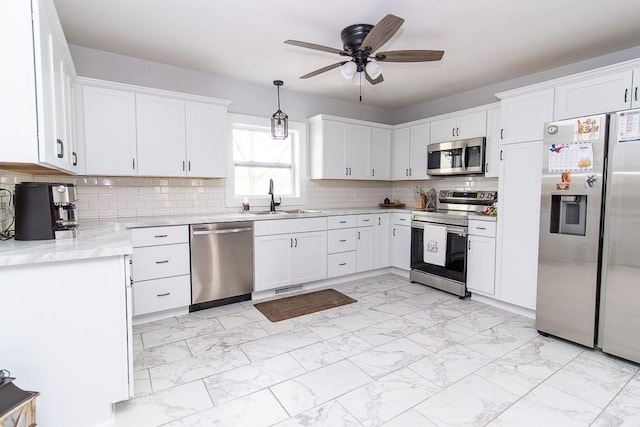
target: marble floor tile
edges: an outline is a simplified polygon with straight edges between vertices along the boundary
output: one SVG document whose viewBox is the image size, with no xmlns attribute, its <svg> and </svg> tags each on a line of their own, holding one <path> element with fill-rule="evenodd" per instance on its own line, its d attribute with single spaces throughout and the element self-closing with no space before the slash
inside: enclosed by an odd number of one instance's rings
<svg viewBox="0 0 640 427">
<path fill-rule="evenodd" d="M 254 323 L 243 326 L 226 330 L 198 336 L 185 340 L 192 354 L 195 356 L 219 347 L 232 347 L 262 338 L 269 335 L 258 323 Z"/>
<path fill-rule="evenodd" d="M 432 352 L 436 352 L 453 345 L 478 333 L 472 329 L 451 321 L 447 321 L 407 336 L 407 338 L 427 348 Z"/>
<path fill-rule="evenodd" d="M 587 357 L 583 353 L 556 372 L 545 383 L 602 409 L 613 399 L 636 373 L 638 369 L 633 366 L 622 363 L 613 364 Z"/>
<path fill-rule="evenodd" d="M 410 313 L 404 316 L 406 318 L 412 320 L 412 321 L 421 325 L 425 328 L 429 328 L 433 326 L 450 320 L 465 314 L 465 312 L 449 306 L 446 304 L 442 304 L 436 307 L 430 307 Z"/>
<path fill-rule="evenodd" d="M 252 307 L 252 308 L 246 310 L 234 312 L 235 313 L 224 314 L 216 317 L 217 320 L 223 325 L 225 329 L 229 329 L 245 325 L 249 323 L 257 322 L 261 321 L 268 320 L 260 311 Z"/>
<path fill-rule="evenodd" d="M 279 333 L 296 329 L 304 326 L 310 323 L 325 321 L 328 317 L 322 312 L 319 312 L 275 322 L 268 320 L 261 321 L 257 323 L 272 336 Z"/>
<path fill-rule="evenodd" d="M 180 341 L 200 335 L 216 332 L 224 329 L 218 320 L 214 319 L 204 319 L 191 317 L 183 319 L 179 324 L 166 328 L 142 333 L 142 339 L 145 349 L 176 341 Z"/>
<path fill-rule="evenodd" d="M 404 301 L 408 303 L 422 309 L 448 302 L 457 298 L 450 294 L 443 292 L 438 291 L 431 289 L 430 291 L 410 298 Z"/>
<path fill-rule="evenodd" d="M 196 381 L 167 390 L 116 404 L 115 419 L 115 427 L 154 427 L 204 410 L 213 406 L 205 387 L 201 381 Z"/>
<path fill-rule="evenodd" d="M 380 377 L 396 370 L 404 367 L 431 354 L 431 352 L 424 347 L 406 338 L 401 338 L 397 340 L 371 349 L 350 358 L 350 360 L 370 376 L 375 377 Z"/>
<path fill-rule="evenodd" d="M 239 303 L 230 304 L 216 307 L 189 313 L 188 317 L 189 316 L 201 318 L 214 318 L 225 314 L 229 314 L 237 312 L 246 310 L 246 307 Z"/>
<path fill-rule="evenodd" d="M 499 309 L 488 306 L 477 310 L 476 310 L 454 319 L 452 321 L 479 332 L 488 329 L 504 322 L 516 316 L 515 314 Z"/>
<path fill-rule="evenodd" d="M 204 379 L 204 383 L 212 399 L 216 405 L 247 395 L 303 374 L 307 372 L 293 357 L 286 353 L 281 355 L 266 359 L 220 373 Z"/>
<path fill-rule="evenodd" d="M 640 400 L 639 396 L 627 391 L 621 391 L 598 417 L 591 426 L 596 427 L 631 426 L 640 426 Z"/>
<path fill-rule="evenodd" d="M 140 397 L 149 394 L 153 392 L 152 388 L 148 369 L 137 371 L 134 372 L 134 397 Z"/>
<path fill-rule="evenodd" d="M 381 345 L 422 330 L 422 326 L 406 318 L 400 317 L 360 329 L 354 332 L 354 334 L 363 339 L 373 346 Z"/>
<path fill-rule="evenodd" d="M 376 324 L 376 322 L 370 318 L 360 313 L 350 314 L 339 317 L 329 319 L 324 321 L 311 323 L 306 326 L 322 339 L 328 339 L 363 328 Z"/>
<path fill-rule="evenodd" d="M 565 364 L 579 355 L 584 350 L 580 346 L 554 339 L 541 337 L 530 342 L 487 365 L 475 373 L 520 396 L 524 395 L 561 368 Z"/>
<path fill-rule="evenodd" d="M 625 387 L 624 390 L 637 395 L 640 396 L 640 373 L 637 373 L 628 383 Z"/>
<path fill-rule="evenodd" d="M 159 329 L 163 329 L 178 325 L 177 317 L 171 317 L 165 319 L 144 323 L 138 324 L 134 324 L 132 327 L 133 334 L 140 334 L 151 331 Z"/>
<path fill-rule="evenodd" d="M 429 292 L 433 291 L 432 289 L 424 285 L 416 283 L 405 283 L 395 289 L 400 291 L 407 292 L 415 296 L 423 294 Z"/>
<path fill-rule="evenodd" d="M 351 362 L 343 360 L 271 387 L 271 390 L 290 415 L 294 416 L 342 395 L 371 381 L 370 377 Z"/>
<path fill-rule="evenodd" d="M 252 394 L 214 407 L 201 412 L 181 419 L 168 424 L 166 427 L 200 427 L 223 426 L 237 426 L 266 427 L 274 424 L 287 418 L 288 415 L 269 390 L 266 389 Z"/>
<path fill-rule="evenodd" d="M 289 354 L 299 362 L 307 371 L 311 371 L 361 353 L 362 352 L 371 348 L 371 344 L 360 338 L 353 333 L 348 333 L 326 340 L 321 341 L 292 351 Z"/>
<path fill-rule="evenodd" d="M 144 348 L 142 340 L 142 335 L 140 334 L 134 334 L 132 337 L 132 343 L 133 353 L 136 354 L 142 351 Z"/>
<path fill-rule="evenodd" d="M 399 289 L 391 289 L 380 292 L 362 297 L 360 300 L 368 304 L 373 305 L 378 305 L 389 304 L 397 301 L 401 301 L 410 298 L 414 298 L 415 294 Z"/>
<path fill-rule="evenodd" d="M 192 357 L 185 341 L 180 341 L 154 347 L 140 352 L 134 356 L 134 371 L 146 369 L 187 358 Z"/>
<path fill-rule="evenodd" d="M 361 427 L 360 423 L 336 401 L 332 400 L 327 403 L 301 413 L 280 423 L 276 424 L 276 427 Z"/>
<path fill-rule="evenodd" d="M 494 426 L 511 427 L 515 426 L 530 427 L 548 426 L 579 427 L 589 426 L 602 410 L 562 391 L 543 383 L 522 398 L 493 420 L 489 425 Z"/>
<path fill-rule="evenodd" d="M 320 338 L 306 327 L 301 328 L 272 335 L 245 343 L 240 345 L 240 347 L 252 362 L 265 359 L 284 353 L 319 342 Z"/>
<path fill-rule="evenodd" d="M 430 397 L 440 390 L 439 388 L 409 369 L 404 368 L 391 373 L 346 394 L 338 398 L 339 402 L 365 426 L 376 426 L 390 420 L 419 403 Z"/>
<path fill-rule="evenodd" d="M 457 298 L 443 303 L 443 307 L 451 308 L 465 313 L 469 313 L 488 306 L 485 304 L 468 298 L 463 300 Z"/>
<path fill-rule="evenodd" d="M 375 306 L 375 305 L 368 309 L 363 310 L 360 312 L 377 321 L 385 321 L 398 316 L 403 316 L 412 313 L 421 311 L 418 308 L 404 301 L 396 301 L 391 303 Z"/>
<path fill-rule="evenodd" d="M 478 376 L 471 375 L 415 407 L 415 410 L 439 426 L 481 426 L 490 421 L 517 400 L 517 396 Z"/>
<path fill-rule="evenodd" d="M 414 409 L 406 411 L 401 414 L 388 422 L 381 425 L 384 427 L 437 427 L 437 425 L 433 423 L 418 412 Z"/>
<path fill-rule="evenodd" d="M 238 347 L 219 347 L 200 355 L 150 368 L 150 375 L 152 386 L 154 391 L 163 390 L 182 384 L 203 378 L 241 366 L 251 363 Z"/>
<path fill-rule="evenodd" d="M 464 340 L 460 343 L 466 346 L 492 358 L 496 358 L 506 354 L 531 341 L 533 337 L 521 334 L 517 331 L 498 325 Z"/>
<path fill-rule="evenodd" d="M 326 317 L 326 318 L 330 319 L 358 314 L 362 311 L 368 309 L 370 305 L 360 300 L 357 301 L 357 302 L 333 308 L 321 311 Z"/>
<path fill-rule="evenodd" d="M 408 367 L 439 387 L 445 387 L 455 382 L 477 370 L 494 360 L 460 344 L 456 344 L 419 360 Z"/>
</svg>

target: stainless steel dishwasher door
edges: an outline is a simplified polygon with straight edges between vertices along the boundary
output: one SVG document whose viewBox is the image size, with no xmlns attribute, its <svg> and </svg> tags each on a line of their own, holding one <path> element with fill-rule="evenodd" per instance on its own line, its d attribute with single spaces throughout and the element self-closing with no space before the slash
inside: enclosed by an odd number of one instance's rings
<svg viewBox="0 0 640 427">
<path fill-rule="evenodd" d="M 190 226 L 191 276 L 192 304 L 190 311 L 192 311 L 241 300 L 249 300 L 254 285 L 253 260 L 253 222 L 228 222 L 211 224 L 198 224 Z"/>
</svg>

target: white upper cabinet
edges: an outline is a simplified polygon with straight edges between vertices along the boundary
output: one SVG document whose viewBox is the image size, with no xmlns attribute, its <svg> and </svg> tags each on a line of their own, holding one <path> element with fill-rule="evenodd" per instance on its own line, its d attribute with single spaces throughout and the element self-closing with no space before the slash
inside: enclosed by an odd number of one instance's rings
<svg viewBox="0 0 640 427">
<path fill-rule="evenodd" d="M 633 108 L 640 106 L 640 96 L 637 89 L 640 84 L 640 69 L 608 73 L 584 78 L 567 84 L 561 85 L 556 88 L 554 118 L 558 120 L 586 115 L 611 112 Z"/>
<path fill-rule="evenodd" d="M 500 122 L 500 107 L 487 110 L 487 120 L 485 160 L 485 177 L 498 177 L 499 165 L 499 156 L 500 134 L 501 127 Z"/>
<path fill-rule="evenodd" d="M 202 177 L 225 177 L 227 170 L 227 149 L 229 138 L 227 127 L 227 108 L 222 106 L 188 101 L 185 103 L 186 111 L 186 144 L 187 176 Z"/>
<path fill-rule="evenodd" d="M 497 94 L 501 99 L 500 107 L 501 117 L 500 144 L 507 144 L 521 142 L 541 140 L 543 136 L 544 123 L 548 122 L 553 120 L 554 96 L 554 90 L 553 88 L 535 92 L 512 96 L 501 94 Z"/>
<path fill-rule="evenodd" d="M 0 127 L 3 131 L 3 137 L 0 143 L 0 162 L 34 164 L 73 173 L 77 165 L 77 156 L 75 146 L 75 130 L 73 126 L 73 84 L 76 74 L 66 41 L 53 4 L 51 0 L 5 2 L 0 15 L 0 36 L 5 40 L 2 51 L 8 62 L 3 65 L 3 75 L 0 84 Z"/>
<path fill-rule="evenodd" d="M 423 180 L 429 178 L 426 172 L 427 164 L 427 149 L 430 139 L 430 126 L 428 122 L 408 127 L 394 129 L 393 136 L 391 160 L 391 176 L 392 180 Z"/>
<path fill-rule="evenodd" d="M 354 121 L 337 117 L 318 115 L 309 119 L 310 126 L 311 168 L 311 179 L 341 179 L 380 180 L 389 179 L 390 135 L 390 127 L 374 124 L 370 125 L 365 122 Z"/>
<path fill-rule="evenodd" d="M 227 159 L 227 147 L 230 143 L 227 122 L 227 101 L 192 96 L 90 79 L 79 78 L 79 87 L 82 92 L 82 123 L 78 123 L 77 128 L 83 143 L 87 174 L 118 176 L 207 177 L 226 177 Z"/>
<path fill-rule="evenodd" d="M 140 175 L 149 176 L 185 176 L 187 167 L 185 156 L 186 133 L 185 120 L 185 106 L 184 101 L 162 97 L 147 95 L 136 95 L 137 132 L 138 170 Z"/>
<path fill-rule="evenodd" d="M 431 136 L 430 143 L 442 142 L 469 138 L 486 136 L 487 126 L 487 118 L 486 111 L 475 112 L 451 116 L 438 120 L 431 121 Z"/>
<path fill-rule="evenodd" d="M 135 95 L 130 92 L 89 86 L 85 86 L 81 88 L 83 93 L 84 131 L 84 143 L 86 163 L 86 173 L 90 175 L 126 176 L 137 175 Z"/>
<path fill-rule="evenodd" d="M 371 128 L 371 178 L 375 180 L 390 180 L 391 176 L 391 166 L 390 162 L 391 154 L 391 129 L 375 128 Z"/>
</svg>

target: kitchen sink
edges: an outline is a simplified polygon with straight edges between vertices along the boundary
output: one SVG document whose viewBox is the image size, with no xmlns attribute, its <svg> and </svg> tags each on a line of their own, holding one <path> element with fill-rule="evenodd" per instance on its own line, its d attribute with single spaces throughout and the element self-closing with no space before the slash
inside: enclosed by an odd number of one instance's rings
<svg viewBox="0 0 640 427">
<path fill-rule="evenodd" d="M 277 215 L 282 214 L 282 215 L 305 214 L 309 214 L 313 213 L 318 214 L 322 213 L 322 211 L 318 210 L 292 209 L 294 210 L 276 210 L 275 212 L 267 211 L 253 211 L 250 213 L 257 215 Z"/>
</svg>

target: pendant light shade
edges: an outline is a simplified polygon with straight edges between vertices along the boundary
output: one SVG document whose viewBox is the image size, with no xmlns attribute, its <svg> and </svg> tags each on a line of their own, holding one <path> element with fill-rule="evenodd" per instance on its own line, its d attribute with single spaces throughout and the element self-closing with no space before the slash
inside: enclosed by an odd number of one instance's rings
<svg viewBox="0 0 640 427">
<path fill-rule="evenodd" d="M 288 137 L 288 117 L 280 108 L 279 87 L 283 85 L 283 81 L 279 80 L 275 80 L 273 83 L 277 88 L 278 110 L 272 115 L 271 120 L 271 133 L 273 139 L 283 140 Z"/>
<path fill-rule="evenodd" d="M 345 63 L 340 67 L 340 71 L 342 75 L 345 79 L 352 79 L 357 70 L 357 66 L 355 62 L 351 61 Z"/>
<path fill-rule="evenodd" d="M 366 71 L 373 80 L 377 79 L 380 75 L 382 72 L 382 67 L 378 64 L 372 61 L 371 61 L 366 64 Z"/>
</svg>

